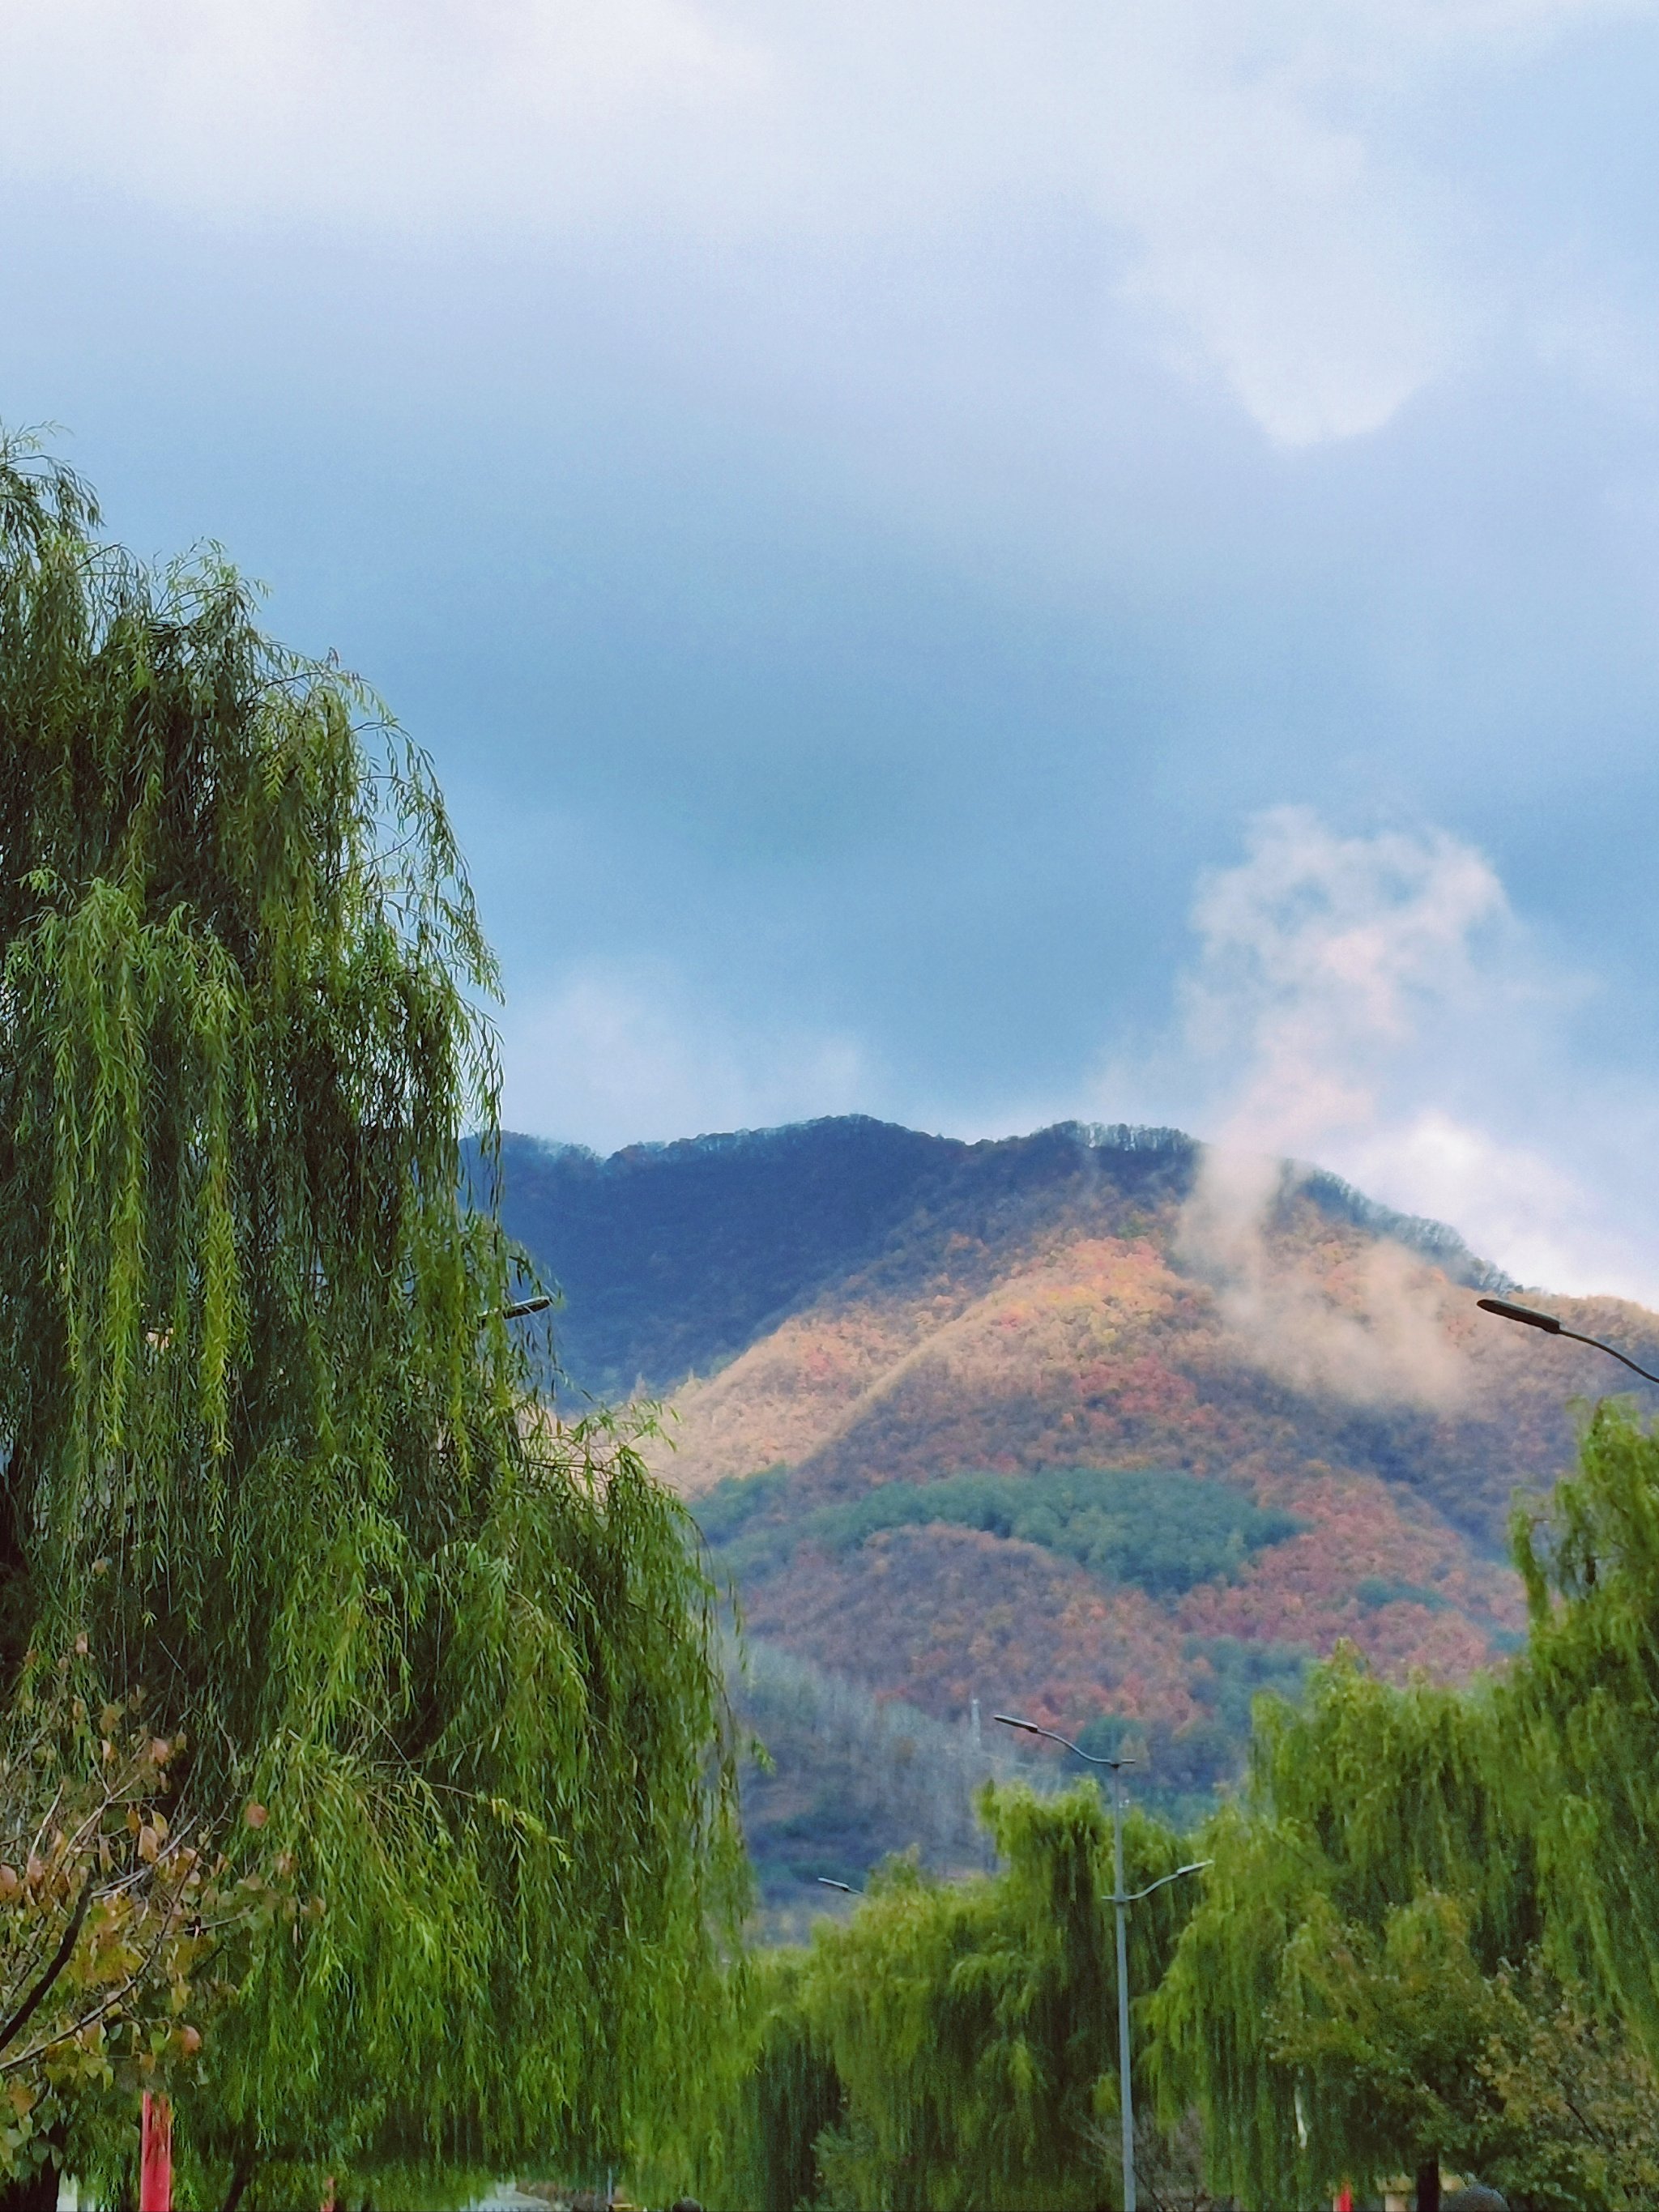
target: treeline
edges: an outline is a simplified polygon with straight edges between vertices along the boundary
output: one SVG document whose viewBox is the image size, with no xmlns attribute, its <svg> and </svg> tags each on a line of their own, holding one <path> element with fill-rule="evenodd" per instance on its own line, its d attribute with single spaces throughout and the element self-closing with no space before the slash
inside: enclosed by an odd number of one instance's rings
<svg viewBox="0 0 1659 2212">
<path fill-rule="evenodd" d="M 1346 2182 L 1364 2195 L 1399 2173 L 1476 2176 L 1534 2212 L 1610 2212 L 1659 2200 L 1659 1438 L 1604 1407 L 1584 1435 L 1578 1472 L 1512 1534 L 1530 1601 L 1530 1636 L 1507 1674 L 1459 1690 L 1378 1681 L 1349 1653 L 1315 1670 L 1299 1706 L 1269 1691 L 1258 1699 L 1249 1784 L 1193 1834 L 1132 1813 L 1126 1838 L 1131 1890 L 1195 1856 L 1210 1869 L 1159 1893 L 1132 1913 L 1134 2077 L 1146 2123 L 1143 2205 L 1313 2206 Z M 976 2206 L 1094 2207 L 1119 2203 L 1109 1815 L 1092 1787 L 1048 1798 L 994 1784 L 981 1800 L 998 1870 L 951 1882 L 901 1860 L 885 1868 L 847 1924 L 819 1927 L 809 1948 L 752 1959 L 732 1981 L 725 2086 L 672 2151 L 714 2206 L 952 2212 Z"/>
</svg>

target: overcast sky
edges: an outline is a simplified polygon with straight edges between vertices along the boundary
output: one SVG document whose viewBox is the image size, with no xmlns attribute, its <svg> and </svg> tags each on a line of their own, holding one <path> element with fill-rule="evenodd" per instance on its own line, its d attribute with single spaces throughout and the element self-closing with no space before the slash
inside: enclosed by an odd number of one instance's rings
<svg viewBox="0 0 1659 2212">
<path fill-rule="evenodd" d="M 1659 6 L 1638 0 L 0 0 L 0 417 L 58 423 L 120 536 L 146 552 L 213 537 L 269 585 L 274 626 L 368 675 L 439 762 L 510 986 L 502 1020 L 512 1123 L 602 1146 L 854 1109 L 971 1134 L 1062 1117 L 1158 1119 L 1328 1161 L 1394 1202 L 1443 1214 L 1528 1279 L 1659 1295 Z"/>
</svg>

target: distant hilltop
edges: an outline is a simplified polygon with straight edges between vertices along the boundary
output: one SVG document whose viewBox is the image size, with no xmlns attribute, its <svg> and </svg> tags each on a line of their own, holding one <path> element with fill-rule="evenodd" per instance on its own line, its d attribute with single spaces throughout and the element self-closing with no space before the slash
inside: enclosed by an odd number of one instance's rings
<svg viewBox="0 0 1659 2212">
<path fill-rule="evenodd" d="M 506 1223 L 564 1292 L 556 1336 L 573 1393 L 666 1397 L 674 1411 L 661 1472 L 690 1498 L 757 1633 L 811 1663 L 942 1717 L 1012 1698 L 1057 1726 L 1137 1725 L 1158 1739 L 1164 1769 L 1213 1781 L 1227 1769 L 1254 1685 L 1281 1680 L 1347 1636 L 1384 1668 L 1454 1678 L 1504 1657 L 1523 1618 L 1504 1537 L 1514 1492 L 1546 1487 L 1571 1459 L 1571 1398 L 1606 1391 L 1610 1376 L 1590 1352 L 1504 1327 L 1475 1310 L 1474 1292 L 1505 1285 L 1449 1228 L 1390 1212 L 1319 1169 L 1256 1164 L 1245 1176 L 1179 1131 L 1065 1123 L 1020 1138 L 972 1143 L 845 1117 L 597 1155 L 517 1135 L 503 1139 Z M 1659 1352 L 1656 1316 L 1615 1300 L 1556 1300 L 1564 1316 L 1651 1361 Z"/>
<path fill-rule="evenodd" d="M 665 1392 L 725 1364 L 815 1292 L 873 1260 L 921 1215 L 989 1204 L 1003 1210 L 1063 1206 L 1082 1185 L 1104 1179 L 1186 1197 L 1201 1146 L 1176 1129 L 1066 1121 L 1025 1136 L 974 1142 L 924 1133 L 859 1115 L 630 1146 L 604 1158 L 586 1147 L 507 1133 L 502 1139 L 507 1226 L 561 1284 L 566 1300 L 560 1331 L 561 1358 L 574 1383 L 601 1397 Z M 1299 1170 L 1301 1191 L 1331 1218 L 1391 1238 L 1432 1260 L 1451 1280 L 1485 1289 L 1515 1286 L 1472 1254 L 1453 1228 L 1382 1207 L 1324 1170 Z"/>
</svg>

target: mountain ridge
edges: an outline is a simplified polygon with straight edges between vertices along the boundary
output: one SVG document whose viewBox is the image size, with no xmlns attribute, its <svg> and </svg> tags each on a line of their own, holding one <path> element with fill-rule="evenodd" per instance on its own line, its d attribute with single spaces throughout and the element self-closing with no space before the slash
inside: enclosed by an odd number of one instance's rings
<svg viewBox="0 0 1659 2212">
<path fill-rule="evenodd" d="M 734 1576 L 752 1632 L 806 1664 L 946 1722 L 1013 1699 L 1051 1727 L 1140 1729 L 1166 1771 L 1206 1789 L 1234 1771 L 1249 1682 L 1282 1680 L 1346 1637 L 1385 1672 L 1457 1679 L 1504 1660 L 1525 1617 L 1504 1538 L 1514 1493 L 1544 1489 L 1572 1459 L 1571 1396 L 1617 1386 L 1595 1353 L 1480 1316 L 1474 1293 L 1511 1285 L 1448 1227 L 1383 1208 L 1325 1170 L 1289 1164 L 1231 1245 L 1203 1245 L 1204 1147 L 1179 1131 L 1076 1123 L 972 1144 L 848 1117 L 597 1156 L 515 1137 L 503 1139 L 505 1222 L 567 1291 L 556 1334 L 577 1397 L 643 1392 L 672 1401 L 659 1470 L 705 1519 L 717 1567 Z M 1561 1299 L 1563 1318 L 1650 1359 L 1659 1352 L 1659 1318 L 1617 1300 Z M 1228 1527 L 1272 1535 L 1215 1550 Z M 1129 1531 L 1115 1498 L 1157 1526 Z"/>
<path fill-rule="evenodd" d="M 607 1156 L 580 1145 L 503 1131 L 501 1139 L 509 1230 L 537 1256 L 565 1255 L 553 1269 L 568 1296 L 561 1335 L 562 1362 L 577 1385 L 599 1395 L 662 1395 L 736 1356 L 827 1278 L 860 1256 L 874 1257 L 872 1241 L 953 1176 L 1060 1151 L 1151 1159 L 1189 1175 L 1202 1149 L 1200 1141 L 1170 1127 L 1064 1121 L 1023 1135 L 970 1140 L 927 1133 L 864 1115 L 627 1146 Z M 629 1293 L 664 1290 L 664 1253 L 629 1239 L 642 1209 L 659 1231 L 697 1200 L 761 1193 L 797 1208 L 823 1199 L 837 1165 L 845 1177 L 836 1194 L 842 1236 L 796 1252 L 797 1266 L 756 1267 L 747 1279 L 750 1296 L 733 1301 L 714 1331 L 629 1328 Z M 1511 1279 L 1474 1254 L 1452 1226 L 1383 1206 L 1327 1170 L 1286 1162 L 1286 1176 L 1326 1211 L 1434 1258 L 1451 1279 L 1486 1290 L 1516 1289 Z M 602 1256 L 587 1233 L 602 1223 L 611 1249 Z M 860 1183 L 849 1190 L 845 1171 L 856 1170 Z M 720 1247 L 702 1242 L 703 1260 Z M 707 1238 L 707 1210 L 697 1224 Z"/>
</svg>

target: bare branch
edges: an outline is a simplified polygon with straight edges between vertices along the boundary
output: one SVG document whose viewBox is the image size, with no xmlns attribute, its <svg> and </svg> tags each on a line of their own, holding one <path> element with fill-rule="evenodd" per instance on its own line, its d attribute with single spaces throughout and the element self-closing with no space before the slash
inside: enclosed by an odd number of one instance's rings
<svg viewBox="0 0 1659 2212">
<path fill-rule="evenodd" d="M 89 1881 L 83 1883 L 73 1912 L 53 1958 L 0 2031 L 0 2051 L 3 2051 L 15 2039 L 70 1963 L 91 1901 L 92 1887 Z"/>
</svg>

